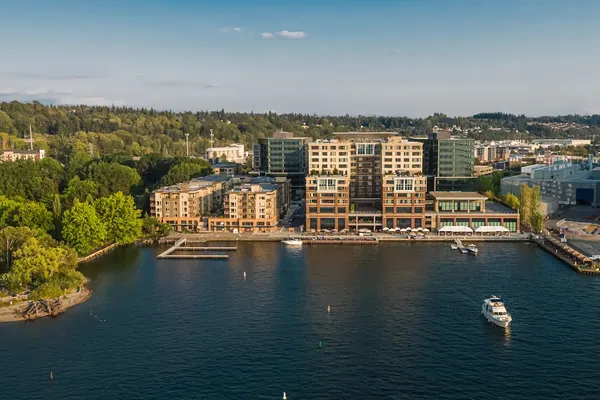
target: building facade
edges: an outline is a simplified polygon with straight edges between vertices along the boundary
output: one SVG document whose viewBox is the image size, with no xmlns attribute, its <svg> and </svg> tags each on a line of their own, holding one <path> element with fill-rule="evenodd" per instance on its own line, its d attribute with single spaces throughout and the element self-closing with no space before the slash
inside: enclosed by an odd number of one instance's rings
<svg viewBox="0 0 600 400">
<path fill-rule="evenodd" d="M 422 142 L 409 142 L 391 133 L 385 134 L 354 133 L 344 135 L 338 140 L 313 142 L 309 146 L 309 163 L 310 173 L 306 180 L 306 229 L 313 230 L 333 229 L 338 230 L 381 229 L 385 226 L 390 227 L 417 227 L 423 224 L 426 182 L 422 174 Z"/>
<path fill-rule="evenodd" d="M 426 138 L 414 138 L 423 143 L 423 174 L 429 177 L 428 182 L 428 190 L 431 191 L 435 190 L 439 191 L 448 190 L 472 190 L 474 186 L 474 140 L 452 137 L 449 132 L 434 132 Z"/>
<path fill-rule="evenodd" d="M 282 184 L 272 183 L 255 183 L 243 184 L 232 189 L 225 194 L 223 217 L 209 217 L 208 222 L 208 229 L 212 231 L 247 232 L 270 232 L 276 230 L 281 217 L 287 210 L 289 206 L 289 199 L 285 193 L 289 188 L 289 180 Z"/>
<path fill-rule="evenodd" d="M 37 150 L 4 150 L 1 156 L 1 162 L 13 162 L 19 160 L 25 160 L 38 161 L 45 158 L 45 150 L 41 149 Z"/>
<path fill-rule="evenodd" d="M 211 147 L 207 148 L 205 153 L 206 159 L 212 160 L 227 161 L 237 163 L 245 163 L 246 157 L 243 144 L 231 144 L 231 145 L 220 147 Z"/>
<path fill-rule="evenodd" d="M 156 218 L 161 222 L 171 225 L 175 231 L 197 231 L 205 229 L 203 218 L 212 213 L 216 213 L 222 210 L 225 193 L 233 187 L 233 182 L 231 178 L 225 176 L 213 175 L 170 186 L 164 187 L 152 192 L 150 196 L 150 215 Z"/>
<path fill-rule="evenodd" d="M 262 175 L 274 177 L 284 177 L 290 180 L 293 191 L 304 190 L 305 183 L 304 179 L 307 173 L 307 144 L 311 139 L 304 137 L 294 137 L 293 133 L 283 132 L 273 133 L 273 137 L 260 139 L 254 146 L 253 153 L 253 165 L 254 171 Z"/>
<path fill-rule="evenodd" d="M 474 230 L 482 226 L 501 226 L 506 228 L 511 232 L 520 232 L 520 218 L 518 213 L 503 206 L 492 202 L 487 201 L 487 197 L 475 192 L 429 192 L 428 209 L 425 227 L 434 232 L 442 228 L 449 226 L 466 226 Z"/>
</svg>

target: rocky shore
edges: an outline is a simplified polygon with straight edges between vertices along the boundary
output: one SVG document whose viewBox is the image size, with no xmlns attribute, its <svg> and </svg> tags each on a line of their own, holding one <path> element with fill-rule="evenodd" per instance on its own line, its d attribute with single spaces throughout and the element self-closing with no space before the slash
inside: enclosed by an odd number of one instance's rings
<svg viewBox="0 0 600 400">
<path fill-rule="evenodd" d="M 22 301 L 12 305 L 0 305 L 0 322 L 9 322 L 29 320 L 47 316 L 55 316 L 65 311 L 69 308 L 82 303 L 89 299 L 92 293 L 85 285 L 80 290 L 69 293 L 56 299 L 51 299 L 38 301 L 28 300 Z"/>
</svg>

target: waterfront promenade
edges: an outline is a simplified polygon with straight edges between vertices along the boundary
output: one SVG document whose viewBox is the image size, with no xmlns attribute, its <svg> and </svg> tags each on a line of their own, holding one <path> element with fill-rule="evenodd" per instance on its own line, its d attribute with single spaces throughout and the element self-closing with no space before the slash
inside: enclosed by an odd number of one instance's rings
<svg viewBox="0 0 600 400">
<path fill-rule="evenodd" d="M 275 242 L 283 240 L 291 236 L 301 238 L 304 240 L 349 240 L 362 237 L 355 234 L 347 234 L 343 235 L 333 234 L 304 234 L 297 232 L 279 232 L 261 233 L 241 233 L 219 232 L 186 233 L 172 232 L 165 238 L 161 239 L 161 243 L 173 243 L 185 236 L 189 242 L 206 242 L 235 241 L 258 242 Z M 372 233 L 371 236 L 362 236 L 365 237 L 374 237 L 380 242 L 452 242 L 454 238 L 458 238 L 469 241 L 478 242 L 484 241 L 497 242 L 527 241 L 529 237 L 529 233 L 513 233 L 509 235 L 501 236 L 480 236 L 476 235 L 468 236 L 444 236 L 433 234 L 429 234 L 419 239 L 405 235 L 398 235 L 383 233 Z"/>
</svg>

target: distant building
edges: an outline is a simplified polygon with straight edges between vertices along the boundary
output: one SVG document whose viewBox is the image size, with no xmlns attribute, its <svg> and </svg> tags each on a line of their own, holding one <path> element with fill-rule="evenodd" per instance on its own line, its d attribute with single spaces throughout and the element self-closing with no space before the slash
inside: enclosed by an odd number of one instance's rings
<svg viewBox="0 0 600 400">
<path fill-rule="evenodd" d="M 478 177 L 481 176 L 488 175 L 492 174 L 494 170 L 493 166 L 489 165 L 478 165 L 474 166 L 474 176 Z"/>
<path fill-rule="evenodd" d="M 232 144 L 227 146 L 221 147 L 210 147 L 206 149 L 206 159 L 211 160 L 216 160 L 216 162 L 221 162 L 225 161 L 239 163 L 244 163 L 246 158 L 243 144 Z"/>
<path fill-rule="evenodd" d="M 38 150 L 4 150 L 1 156 L 1 160 L 4 162 L 12 162 L 25 159 L 27 160 L 38 161 L 45 158 L 45 150 L 40 149 Z"/>
<path fill-rule="evenodd" d="M 555 212 L 559 205 L 567 205 L 586 204 L 596 207 L 600 206 L 600 169 L 584 170 L 580 164 L 560 163 L 553 165 L 532 165 L 521 169 L 521 174 L 501 179 L 501 190 L 502 196 L 511 193 L 519 197 L 521 185 L 525 184 L 530 187 L 539 186 L 541 191 L 543 207 L 547 213 Z"/>
<path fill-rule="evenodd" d="M 240 163 L 230 162 L 221 162 L 223 163 L 212 164 L 213 174 L 239 175 L 241 172 L 242 166 Z"/>
<path fill-rule="evenodd" d="M 307 173 L 307 145 L 312 139 L 305 137 L 295 137 L 293 133 L 283 132 L 277 132 L 270 138 L 263 138 L 258 140 L 253 149 L 253 168 L 256 174 L 273 177 L 285 177 L 291 181 L 292 190 L 295 192 L 303 191 L 305 182 L 304 180 Z"/>
</svg>

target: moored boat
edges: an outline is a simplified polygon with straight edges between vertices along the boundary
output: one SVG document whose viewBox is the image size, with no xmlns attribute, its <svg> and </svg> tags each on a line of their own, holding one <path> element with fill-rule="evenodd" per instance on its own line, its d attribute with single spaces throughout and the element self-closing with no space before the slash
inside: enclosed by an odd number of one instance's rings
<svg viewBox="0 0 600 400">
<path fill-rule="evenodd" d="M 505 308 L 504 303 L 500 298 L 492 295 L 489 299 L 484 299 L 481 312 L 489 322 L 501 327 L 505 328 L 509 326 L 512 321 L 512 317 Z"/>
<path fill-rule="evenodd" d="M 466 246 L 466 250 L 470 253 L 476 255 L 478 254 L 478 250 L 476 246 L 473 244 L 468 244 L 470 245 Z"/>
<path fill-rule="evenodd" d="M 302 240 L 297 238 L 287 238 L 289 239 L 282 240 L 282 243 L 289 246 L 301 246 L 302 244 Z"/>
</svg>

